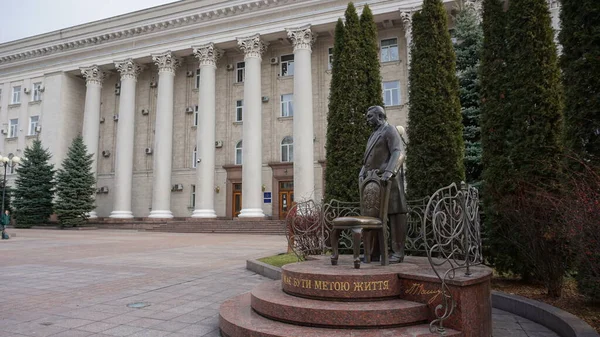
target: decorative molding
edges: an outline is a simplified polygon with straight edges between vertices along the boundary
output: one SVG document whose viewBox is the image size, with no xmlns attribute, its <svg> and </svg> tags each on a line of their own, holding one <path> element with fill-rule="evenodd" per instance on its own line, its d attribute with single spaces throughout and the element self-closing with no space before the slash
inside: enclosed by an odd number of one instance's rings
<svg viewBox="0 0 600 337">
<path fill-rule="evenodd" d="M 216 67 L 217 61 L 224 55 L 224 51 L 214 46 L 213 42 L 207 44 L 196 46 L 192 46 L 193 52 L 195 56 L 199 61 L 199 66 L 212 66 Z"/>
<path fill-rule="evenodd" d="M 169 19 L 120 30 L 54 44 L 9 55 L 0 56 L 0 65 L 12 62 L 20 61 L 29 59 L 72 50 L 130 38 L 192 25 L 242 14 L 258 10 L 275 6 L 281 6 L 291 1 L 295 2 L 300 0 L 255 0 L 246 2 L 241 4 L 229 5 L 225 7 L 209 10 L 195 14 L 191 14 L 176 18 Z"/>
<path fill-rule="evenodd" d="M 561 6 L 560 0 L 547 0 L 548 5 L 550 9 L 552 9 L 557 8 Z"/>
<path fill-rule="evenodd" d="M 411 36 L 412 28 L 412 17 L 413 13 L 411 12 L 405 12 L 403 10 L 400 14 L 401 19 L 405 33 L 405 36 Z"/>
<path fill-rule="evenodd" d="M 89 67 L 81 67 L 80 69 L 82 74 L 86 80 L 86 85 L 92 84 L 96 84 L 100 86 L 101 87 L 103 83 L 104 79 L 108 78 L 108 73 L 99 68 L 97 65 L 93 65 Z"/>
<path fill-rule="evenodd" d="M 286 29 L 288 38 L 291 40 L 294 46 L 294 51 L 298 49 L 304 49 L 311 50 L 312 46 L 316 41 L 317 35 L 311 31 L 311 25 L 306 25 L 306 26 L 295 28 Z"/>
<path fill-rule="evenodd" d="M 167 52 L 156 54 L 152 54 L 151 56 L 154 63 L 158 66 L 159 72 L 168 72 L 175 73 L 176 68 L 180 65 L 180 60 L 171 53 L 171 51 L 165 51 Z"/>
<path fill-rule="evenodd" d="M 465 8 L 469 8 L 475 11 L 477 18 L 478 23 L 481 23 L 483 16 L 483 0 L 465 0 L 464 4 Z"/>
<path fill-rule="evenodd" d="M 265 52 L 269 44 L 269 43 L 264 41 L 260 38 L 260 34 L 256 34 L 248 37 L 238 38 L 237 39 L 238 46 L 241 51 L 245 54 L 245 58 L 252 57 L 256 57 L 261 59 L 261 55 Z"/>
<path fill-rule="evenodd" d="M 137 77 L 143 69 L 143 67 L 134 62 L 133 59 L 129 58 L 124 60 L 114 62 L 115 66 L 117 70 L 121 75 L 121 80 L 126 79 L 132 79 L 137 80 Z"/>
</svg>

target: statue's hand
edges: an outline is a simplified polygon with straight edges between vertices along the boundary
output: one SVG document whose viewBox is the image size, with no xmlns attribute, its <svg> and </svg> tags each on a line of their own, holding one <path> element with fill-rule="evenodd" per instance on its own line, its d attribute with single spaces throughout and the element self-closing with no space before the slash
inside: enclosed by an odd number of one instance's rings
<svg viewBox="0 0 600 337">
<path fill-rule="evenodd" d="M 388 181 L 392 176 L 393 175 L 392 172 L 388 171 L 385 171 L 383 174 L 381 179 L 384 181 Z"/>
</svg>

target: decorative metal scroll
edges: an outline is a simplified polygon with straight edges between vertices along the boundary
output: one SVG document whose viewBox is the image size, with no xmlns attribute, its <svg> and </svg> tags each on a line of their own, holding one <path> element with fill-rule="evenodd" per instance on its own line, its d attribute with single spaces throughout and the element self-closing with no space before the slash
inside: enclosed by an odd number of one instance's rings
<svg viewBox="0 0 600 337">
<path fill-rule="evenodd" d="M 465 277 L 471 274 L 470 267 L 483 263 L 480 229 L 479 204 L 478 192 L 476 188 L 467 186 L 463 181 L 459 189 L 454 183 L 435 192 L 429 200 L 424 213 L 422 232 L 429 261 L 435 273 L 441 282 L 442 303 L 435 308 L 436 318 L 430 324 L 430 331 L 445 334 L 444 321 L 452 315 L 456 306 L 456 302 L 450 291 L 447 281 L 453 279 L 459 269 L 465 269 Z"/>
</svg>

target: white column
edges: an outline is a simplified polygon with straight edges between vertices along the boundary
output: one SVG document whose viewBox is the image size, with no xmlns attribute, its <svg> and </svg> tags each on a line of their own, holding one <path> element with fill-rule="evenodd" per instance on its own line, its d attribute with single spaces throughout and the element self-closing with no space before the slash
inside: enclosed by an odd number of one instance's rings
<svg viewBox="0 0 600 337">
<path fill-rule="evenodd" d="M 406 42 L 406 52 L 407 60 L 406 58 L 407 72 L 406 76 L 407 80 L 407 94 L 406 92 L 407 102 L 408 102 L 410 98 L 409 96 L 410 90 L 410 85 L 409 81 L 410 77 L 411 50 L 412 40 L 412 12 L 401 12 L 400 14 L 404 29 Z"/>
<path fill-rule="evenodd" d="M 170 210 L 171 190 L 172 157 L 173 133 L 173 103 L 175 70 L 179 65 L 179 60 L 168 51 L 160 54 L 153 54 L 152 59 L 158 67 L 158 92 L 156 113 L 154 151 L 153 170 L 153 179 L 152 210 L 149 215 L 150 218 L 173 218 L 173 214 Z"/>
<path fill-rule="evenodd" d="M 132 191 L 133 164 L 135 103 L 137 77 L 143 69 L 130 58 L 122 61 L 115 61 L 115 65 L 121 76 L 121 91 L 119 105 L 119 117 L 117 131 L 115 162 L 114 195 L 114 206 L 110 216 L 112 218 L 133 218 L 131 203 Z"/>
<path fill-rule="evenodd" d="M 194 209 L 191 217 L 198 218 L 217 218 L 214 208 L 215 156 L 215 132 L 216 110 L 216 63 L 223 53 L 221 50 L 216 48 L 213 43 L 203 45 L 192 47 L 195 55 L 199 59 L 200 77 L 200 82 L 198 102 L 198 122 L 196 139 L 197 157 L 198 161 L 196 169 L 196 195 Z"/>
<path fill-rule="evenodd" d="M 294 178 L 294 195 L 295 201 L 299 202 L 314 199 L 314 192 L 315 188 L 314 179 L 314 161 L 313 140 L 314 136 L 313 125 L 313 114 L 312 71 L 311 61 L 312 45 L 316 39 L 309 26 L 291 29 L 287 29 L 287 35 L 291 39 L 294 46 L 294 62 L 295 66 L 294 77 L 294 92 L 293 96 L 294 112 L 293 120 Z"/>
<path fill-rule="evenodd" d="M 268 44 L 260 39 L 260 34 L 237 39 L 239 48 L 245 53 L 244 109 L 242 163 L 242 208 L 239 217 L 254 218 L 261 218 L 265 216 L 262 210 L 262 193 L 261 189 L 262 183 L 262 123 L 261 90 L 261 69 L 262 53 L 265 51 Z"/>
<path fill-rule="evenodd" d="M 107 74 L 94 64 L 93 66 L 80 68 L 82 74 L 86 80 L 86 93 L 82 134 L 84 143 L 89 153 L 93 154 L 91 169 L 96 180 L 97 176 L 97 152 L 99 140 L 99 126 L 100 116 L 101 92 L 103 81 L 106 78 Z M 97 218 L 96 210 L 92 210 L 88 215 L 89 218 Z"/>
</svg>

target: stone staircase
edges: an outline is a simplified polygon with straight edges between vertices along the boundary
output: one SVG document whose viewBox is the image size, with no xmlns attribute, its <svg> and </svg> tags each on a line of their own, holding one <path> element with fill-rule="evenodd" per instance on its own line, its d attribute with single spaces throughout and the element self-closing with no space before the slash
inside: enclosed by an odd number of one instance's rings
<svg viewBox="0 0 600 337">
<path fill-rule="evenodd" d="M 213 220 L 190 218 L 157 219 L 147 218 L 119 219 L 105 218 L 89 219 L 86 226 L 95 227 L 101 229 L 124 229 L 154 232 L 195 233 L 237 233 L 252 234 L 275 235 L 285 235 L 285 220 L 242 220 L 238 219 L 230 220 L 223 220 L 217 219 Z"/>
</svg>

